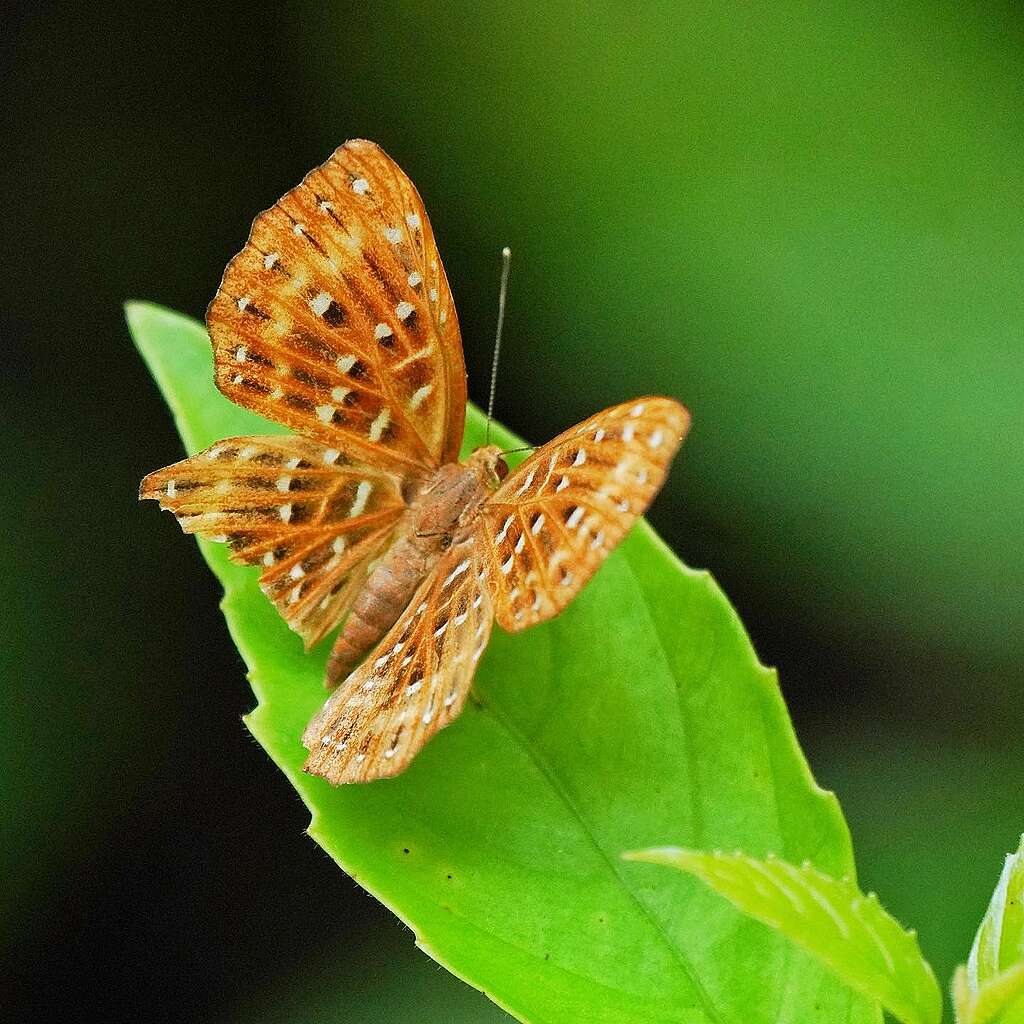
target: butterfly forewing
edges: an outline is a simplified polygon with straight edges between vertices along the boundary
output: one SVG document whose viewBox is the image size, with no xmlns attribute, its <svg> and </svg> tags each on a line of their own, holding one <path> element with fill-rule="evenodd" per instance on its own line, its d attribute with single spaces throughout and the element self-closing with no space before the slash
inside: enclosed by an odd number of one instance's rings
<svg viewBox="0 0 1024 1024">
<path fill-rule="evenodd" d="M 484 562 L 498 622 L 504 628 L 514 632 L 557 615 L 589 579 L 646 508 L 663 483 L 667 468 L 689 426 L 689 415 L 680 404 L 668 398 L 652 397 L 616 406 L 595 415 L 546 444 L 509 475 L 493 496 L 483 506 L 474 527 Z"/>
<path fill-rule="evenodd" d="M 381 553 L 405 509 L 400 472 L 345 462 L 339 451 L 298 436 L 229 438 L 188 459 L 145 477 L 139 496 L 158 500 L 163 508 L 175 513 L 184 531 L 229 544 L 233 561 L 261 566 L 261 586 L 288 623 L 311 646 L 342 619 L 366 578 L 367 565 Z"/>
<path fill-rule="evenodd" d="M 302 740 L 310 752 L 304 769 L 335 784 L 370 780 L 395 775 L 402 771 L 432 735 L 456 718 L 461 710 L 477 664 L 488 642 L 493 616 L 484 567 L 478 555 L 475 537 L 471 534 L 456 541 L 415 594 L 412 601 L 374 653 L 335 692 L 307 728 Z"/>
<path fill-rule="evenodd" d="M 405 468 L 407 472 L 455 460 L 462 438 L 466 393 L 462 349 L 452 298 L 422 201 L 402 171 L 374 144 L 358 140 L 347 143 L 255 221 L 246 247 L 230 262 L 207 316 L 215 353 L 217 385 L 231 400 L 370 464 Z"/>
</svg>

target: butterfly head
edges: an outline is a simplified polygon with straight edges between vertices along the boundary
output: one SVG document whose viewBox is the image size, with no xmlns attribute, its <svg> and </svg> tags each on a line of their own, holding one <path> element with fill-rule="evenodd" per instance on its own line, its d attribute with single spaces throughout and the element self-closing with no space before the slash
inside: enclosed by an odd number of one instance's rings
<svg viewBox="0 0 1024 1024">
<path fill-rule="evenodd" d="M 495 490 L 506 477 L 509 471 L 508 465 L 505 460 L 501 448 L 495 445 L 486 445 L 475 449 L 467 461 L 469 465 L 473 466 L 488 489 Z"/>
</svg>

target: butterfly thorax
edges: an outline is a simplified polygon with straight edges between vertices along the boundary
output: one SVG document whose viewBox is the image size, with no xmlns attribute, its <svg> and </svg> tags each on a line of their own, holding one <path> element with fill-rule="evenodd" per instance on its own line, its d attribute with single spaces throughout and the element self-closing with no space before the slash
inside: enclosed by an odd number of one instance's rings
<svg viewBox="0 0 1024 1024">
<path fill-rule="evenodd" d="M 409 498 L 408 509 L 396 528 L 394 539 L 385 554 L 371 570 L 336 641 L 327 666 L 326 684 L 333 687 L 343 680 L 361 659 L 395 623 L 419 586 L 457 535 L 471 523 L 484 500 L 497 486 L 507 469 L 496 446 L 477 449 L 465 462 L 443 465 L 425 477 Z"/>
</svg>

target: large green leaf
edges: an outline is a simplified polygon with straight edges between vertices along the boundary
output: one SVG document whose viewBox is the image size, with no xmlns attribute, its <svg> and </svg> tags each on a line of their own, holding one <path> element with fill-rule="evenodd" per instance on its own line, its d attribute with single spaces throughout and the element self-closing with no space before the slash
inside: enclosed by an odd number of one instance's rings
<svg viewBox="0 0 1024 1024">
<path fill-rule="evenodd" d="M 621 862 L 621 850 L 682 841 L 695 848 L 741 845 L 752 852 L 775 851 L 840 876 L 854 870 L 847 832 L 835 799 L 816 787 L 800 754 L 773 673 L 760 666 L 735 614 L 709 575 L 684 568 L 645 525 L 639 526 L 562 617 L 512 638 L 497 631 L 480 666 L 475 692 L 460 720 L 431 742 L 406 773 L 394 780 L 336 789 L 302 773 L 301 729 L 322 700 L 323 648 L 308 657 L 257 588 L 255 572 L 231 565 L 218 545 L 200 546 L 225 588 L 223 607 L 230 631 L 248 666 L 258 706 L 246 719 L 254 735 L 284 771 L 312 811 L 311 835 L 349 873 L 411 925 L 427 953 L 525 1021 L 585 1020 L 594 1023 L 877 1021 L 877 1012 L 809 958 L 681 875 L 653 879 L 648 868 Z M 209 347 L 201 325 L 150 305 L 132 304 L 127 311 L 133 334 L 175 416 L 189 452 L 225 436 L 269 429 L 267 424 L 229 404 L 213 388 Z M 466 445 L 481 438 L 482 417 L 471 412 Z M 324 928 L 331 928 L 331 893 L 324 892 Z M 499 443 L 516 443 L 498 428 Z"/>
<path fill-rule="evenodd" d="M 702 852 L 672 847 L 626 853 L 627 859 L 667 865 L 696 876 L 745 913 L 784 934 L 834 970 L 847 984 L 880 1004 L 905 1024 L 939 1024 L 943 1000 L 932 970 L 920 952 L 915 933 L 906 931 L 882 908 L 874 894 L 864 895 L 850 878 L 836 879 L 819 871 L 808 862 L 798 866 L 773 856 L 763 860 L 740 853 Z"/>
<path fill-rule="evenodd" d="M 959 1024 L 985 1024 L 997 1020 L 1002 1024 L 1024 1024 L 1024 835 L 1018 850 L 1006 857 L 1003 870 L 973 943 L 967 965 L 958 969 L 954 978 L 953 993 Z"/>
</svg>

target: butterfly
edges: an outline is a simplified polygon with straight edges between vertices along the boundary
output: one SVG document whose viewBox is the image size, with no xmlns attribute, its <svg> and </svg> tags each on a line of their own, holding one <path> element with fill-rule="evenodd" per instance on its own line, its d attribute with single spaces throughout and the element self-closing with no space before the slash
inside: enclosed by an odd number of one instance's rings
<svg viewBox="0 0 1024 1024">
<path fill-rule="evenodd" d="M 452 296 L 421 198 L 409 179 L 376 144 L 353 139 L 254 221 L 246 246 L 230 261 L 207 314 L 218 389 L 236 403 L 297 432 L 291 435 L 232 437 L 143 479 L 139 493 L 174 513 L 185 532 L 228 544 L 233 561 L 260 567 L 260 587 L 309 649 L 341 625 L 327 663 L 326 684 L 335 690 L 301 737 L 309 753 L 304 769 L 335 784 L 376 780 L 401 773 L 429 739 L 459 715 L 495 622 L 514 633 L 557 615 L 580 590 L 656 495 L 690 423 L 686 409 L 671 398 L 647 397 L 606 409 L 558 436 L 510 471 L 500 447 L 485 444 L 459 464 L 467 394 L 461 339 Z"/>
</svg>

